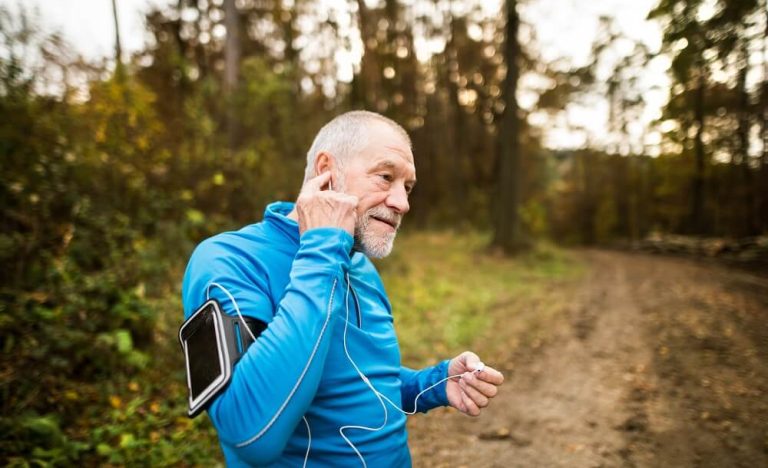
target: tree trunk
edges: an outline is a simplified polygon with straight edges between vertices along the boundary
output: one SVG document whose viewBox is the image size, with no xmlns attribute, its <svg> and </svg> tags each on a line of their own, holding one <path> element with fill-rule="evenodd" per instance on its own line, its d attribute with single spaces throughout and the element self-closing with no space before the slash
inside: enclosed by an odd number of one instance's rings
<svg viewBox="0 0 768 468">
<path fill-rule="evenodd" d="M 761 101 L 762 103 L 761 128 L 762 134 L 762 152 L 760 160 L 760 186 L 758 192 L 760 199 L 758 203 L 758 217 L 760 225 L 758 227 L 761 233 L 768 233 L 768 0 L 763 2 L 765 14 L 765 28 L 763 40 L 763 77 Z"/>
<path fill-rule="evenodd" d="M 232 92 L 237 88 L 240 54 L 239 29 L 239 21 L 238 14 L 234 0 L 224 0 L 225 14 L 226 39 L 225 50 L 225 65 L 224 88 L 227 94 Z"/>
<path fill-rule="evenodd" d="M 353 91 L 352 93 L 353 107 L 361 106 L 368 108 L 375 109 L 379 78 L 379 72 L 375 63 L 375 50 L 372 46 L 371 42 L 376 36 L 375 25 L 370 23 L 370 14 L 364 0 L 357 0 L 358 10 L 358 26 L 363 44 L 363 53 L 360 64 L 360 71 L 353 79 Z"/>
<path fill-rule="evenodd" d="M 698 66 L 697 90 L 696 88 L 694 107 L 694 119 L 697 126 L 695 138 L 695 162 L 694 173 L 692 183 L 692 196 L 690 216 L 690 224 L 689 229 L 694 234 L 705 234 L 704 217 L 704 194 L 705 186 L 704 181 L 705 159 L 705 151 L 703 139 L 705 119 L 704 110 L 705 89 L 706 83 L 703 63 Z"/>
<path fill-rule="evenodd" d="M 765 169 L 768 168 L 768 0 L 763 1 L 765 15 L 764 22 L 765 27 L 763 40 L 763 67 L 762 100 L 762 143 L 761 168 Z"/>
<path fill-rule="evenodd" d="M 232 95 L 237 88 L 239 71 L 240 57 L 239 24 L 239 17 L 235 2 L 235 0 L 224 0 L 226 33 L 225 54 L 224 91 L 226 97 L 227 107 L 226 113 L 227 117 L 227 122 L 228 146 L 230 154 L 234 152 L 237 142 L 237 121 L 233 104 Z"/>
<path fill-rule="evenodd" d="M 285 53 L 284 58 L 290 65 L 294 67 L 297 65 L 298 51 L 293 44 L 296 37 L 296 21 L 299 14 L 299 7 L 298 2 L 291 2 L 294 6 L 288 6 L 289 2 L 285 0 L 281 0 L 278 4 L 280 17 L 276 16 L 282 25 L 285 44 Z M 281 17 L 285 13 L 289 14 L 289 18 L 285 19 Z"/>
<path fill-rule="evenodd" d="M 504 113 L 498 134 L 499 142 L 497 192 L 495 215 L 493 219 L 494 232 L 493 245 L 500 248 L 505 252 L 510 253 L 520 250 L 524 247 L 518 216 L 519 198 L 520 140 L 519 135 L 518 106 L 516 98 L 517 83 L 519 75 L 518 60 L 520 53 L 518 38 L 519 18 L 516 8 L 517 0 L 506 0 L 506 39 L 504 56 L 507 69 L 503 91 L 505 103 Z"/>
<path fill-rule="evenodd" d="M 457 27 L 452 14 L 447 19 L 449 26 L 450 36 L 445 49 L 446 65 L 446 80 L 449 96 L 446 108 L 446 128 L 451 130 L 445 135 L 450 144 L 446 155 L 449 161 L 448 168 L 450 172 L 448 192 L 450 203 L 459 211 L 465 210 L 468 197 L 466 183 L 468 174 L 464 167 L 464 159 L 467 152 L 466 148 L 469 142 L 467 140 L 469 130 L 459 98 L 459 87 L 458 82 L 452 81 L 449 71 L 454 64 L 457 71 L 461 72 L 458 58 L 460 53 L 456 43 Z M 460 27 L 466 27 L 462 22 Z"/>
<path fill-rule="evenodd" d="M 118 79 L 122 79 L 123 72 L 122 53 L 122 49 L 121 44 L 119 23 L 118 18 L 118 13 L 116 5 L 116 0 L 112 0 L 113 14 L 114 23 L 115 31 L 115 58 L 116 74 Z"/>
<path fill-rule="evenodd" d="M 750 235 L 755 234 L 755 196 L 751 170 L 749 163 L 749 144 L 750 120 L 749 96 L 747 88 L 747 74 L 749 67 L 749 59 L 748 42 L 743 40 L 740 48 L 741 64 L 738 75 L 738 99 L 739 107 L 738 114 L 739 120 L 737 134 L 738 132 L 739 166 L 742 177 L 742 185 L 743 200 L 740 200 L 743 205 L 744 220 L 736 228 L 739 235 Z"/>
</svg>

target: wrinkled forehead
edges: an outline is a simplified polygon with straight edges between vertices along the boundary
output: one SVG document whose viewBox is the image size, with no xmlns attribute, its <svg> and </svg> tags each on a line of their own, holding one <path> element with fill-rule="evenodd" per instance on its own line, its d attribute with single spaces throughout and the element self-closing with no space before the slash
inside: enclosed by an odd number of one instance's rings
<svg viewBox="0 0 768 468">
<path fill-rule="evenodd" d="M 366 150 L 367 156 L 377 159 L 386 156 L 402 160 L 403 163 L 412 166 L 414 165 L 414 158 L 408 137 L 399 130 L 383 122 L 376 121 L 371 123 L 368 129 L 368 144 Z"/>
</svg>

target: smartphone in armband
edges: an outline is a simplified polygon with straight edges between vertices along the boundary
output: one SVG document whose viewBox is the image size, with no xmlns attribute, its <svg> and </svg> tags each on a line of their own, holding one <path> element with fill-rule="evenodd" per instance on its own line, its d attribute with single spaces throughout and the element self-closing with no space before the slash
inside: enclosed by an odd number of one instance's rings
<svg viewBox="0 0 768 468">
<path fill-rule="evenodd" d="M 254 319 L 233 317 L 223 314 L 217 301 L 212 299 L 207 301 L 186 320 L 179 330 L 179 339 L 184 353 L 189 394 L 189 417 L 195 417 L 211 403 L 226 387 L 231 379 L 235 364 L 242 356 L 253 341 L 251 334 L 256 338 L 266 327 L 265 323 Z M 242 329 L 243 325 L 248 327 L 252 333 Z"/>
</svg>

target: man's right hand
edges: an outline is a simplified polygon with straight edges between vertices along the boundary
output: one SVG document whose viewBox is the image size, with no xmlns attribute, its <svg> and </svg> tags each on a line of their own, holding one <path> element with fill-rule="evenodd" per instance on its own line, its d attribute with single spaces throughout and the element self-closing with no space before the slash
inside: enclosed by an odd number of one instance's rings
<svg viewBox="0 0 768 468">
<path fill-rule="evenodd" d="M 331 190 L 322 190 L 330 182 L 331 174 L 329 170 L 306 182 L 296 202 L 296 208 L 300 234 L 311 229 L 321 227 L 336 227 L 341 228 L 354 235 L 356 216 L 356 208 L 358 204 L 358 198 L 353 196 Z"/>
</svg>

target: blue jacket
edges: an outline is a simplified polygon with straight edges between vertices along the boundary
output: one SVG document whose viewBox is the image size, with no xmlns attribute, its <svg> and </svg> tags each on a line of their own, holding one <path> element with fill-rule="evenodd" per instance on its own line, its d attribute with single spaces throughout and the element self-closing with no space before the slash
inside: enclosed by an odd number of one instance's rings
<svg viewBox="0 0 768 468">
<path fill-rule="evenodd" d="M 405 410 L 412 411 L 416 394 L 447 376 L 447 361 L 419 371 L 400 366 L 400 354 L 389 303 L 380 278 L 371 261 L 358 251 L 351 255 L 354 238 L 338 228 L 316 228 L 299 235 L 297 223 L 285 216 L 294 208 L 292 203 L 279 202 L 268 205 L 262 222 L 209 238 L 198 246 L 188 263 L 182 290 L 185 318 L 204 302 L 209 285 L 215 281 L 231 292 L 243 314 L 269 324 L 235 367 L 231 382 L 207 409 L 218 434 L 228 466 L 302 466 L 308 446 L 308 433 L 302 417 L 306 416 L 312 435 L 308 466 L 360 466 L 360 460 L 338 431 L 347 425 L 377 428 L 384 423 L 384 410 L 376 395 L 359 376 L 344 351 L 344 325 L 349 314 L 346 342 L 350 357 L 377 390 Z M 371 467 L 410 467 L 405 416 L 387 403 L 387 423 L 379 432 L 348 428 L 343 431 Z M 444 382 L 423 394 L 418 401 L 418 412 L 447 404 Z M 232 302 L 218 287 L 212 287 L 209 296 L 218 300 L 226 314 L 236 315 Z M 352 294 L 347 294 L 347 273 Z"/>
</svg>

